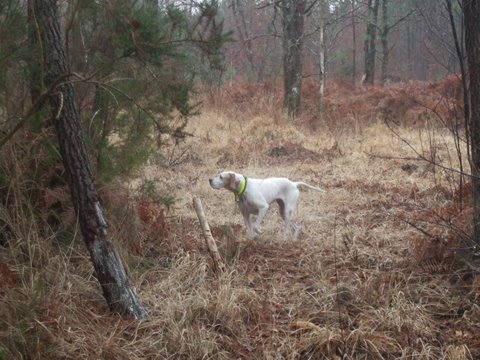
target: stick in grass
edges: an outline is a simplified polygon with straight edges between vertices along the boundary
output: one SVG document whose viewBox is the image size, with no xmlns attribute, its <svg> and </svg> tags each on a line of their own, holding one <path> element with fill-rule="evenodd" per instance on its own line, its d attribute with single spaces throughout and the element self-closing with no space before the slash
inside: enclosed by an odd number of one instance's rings
<svg viewBox="0 0 480 360">
<path fill-rule="evenodd" d="M 204 237 L 209 251 L 214 263 L 214 268 L 221 271 L 225 270 L 225 266 L 218 251 L 215 240 L 212 235 L 208 222 L 205 215 L 201 201 L 199 198 L 195 197 L 193 200 L 194 207 L 201 225 Z"/>
</svg>

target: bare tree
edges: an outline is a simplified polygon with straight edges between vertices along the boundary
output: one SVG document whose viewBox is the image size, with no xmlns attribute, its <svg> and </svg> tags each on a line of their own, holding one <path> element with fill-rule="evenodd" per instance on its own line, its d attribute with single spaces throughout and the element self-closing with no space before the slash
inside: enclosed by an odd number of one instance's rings
<svg viewBox="0 0 480 360">
<path fill-rule="evenodd" d="M 315 40 L 313 41 L 315 46 L 309 51 L 317 57 L 318 65 L 318 83 L 317 112 L 322 113 L 324 106 L 324 95 L 327 67 L 335 57 L 330 55 L 339 39 L 341 39 L 346 30 L 351 24 L 351 7 L 346 4 L 341 4 L 328 0 L 316 0 L 318 1 L 310 3 L 315 5 L 309 13 L 309 23 L 313 25 L 312 29 L 307 28 L 305 32 L 305 38 L 313 34 Z"/>
<path fill-rule="evenodd" d="M 318 15 L 316 18 L 318 25 L 318 31 L 319 53 L 319 72 L 318 77 L 319 85 L 317 105 L 317 109 L 319 113 L 323 111 L 324 87 L 325 89 L 326 53 L 327 49 L 325 31 L 326 33 L 328 10 L 328 0 L 320 0 L 318 4 Z"/>
<path fill-rule="evenodd" d="M 408 7 L 403 11 L 397 11 L 397 17 L 391 19 L 390 8 L 390 0 L 381 0 L 382 16 L 382 20 L 380 32 L 380 37 L 382 46 L 381 67 L 381 82 L 385 83 L 388 77 L 388 66 L 392 47 L 389 46 L 388 36 L 391 31 L 410 16 L 413 14 L 414 10 L 413 8 L 409 9 Z M 401 4 L 396 4 L 397 6 L 401 6 Z"/>
<path fill-rule="evenodd" d="M 476 0 L 463 0 L 463 10 L 465 21 L 465 47 L 467 55 L 468 73 L 469 84 L 468 93 L 464 95 L 470 98 L 469 104 L 470 108 L 468 121 L 470 138 L 471 156 L 472 190 L 474 215 L 474 239 L 477 244 L 480 244 L 480 23 L 478 19 L 480 19 L 480 2 Z"/>
<path fill-rule="evenodd" d="M 235 19 L 239 37 L 243 47 L 245 48 L 245 53 L 247 60 L 247 76 L 250 80 L 254 80 L 256 76 L 254 63 L 253 56 L 253 51 L 252 40 L 249 31 L 249 25 L 248 27 L 244 11 L 244 6 L 243 1 L 235 0 L 231 0 L 232 9 Z"/>
<path fill-rule="evenodd" d="M 382 22 L 381 37 L 382 51 L 381 74 L 381 83 L 385 83 L 387 79 L 387 69 L 390 50 L 388 46 L 388 34 L 389 30 L 388 21 L 388 0 L 382 0 Z"/>
<path fill-rule="evenodd" d="M 124 268 L 112 244 L 107 237 L 107 226 L 100 203 L 99 196 L 93 184 L 90 164 L 86 151 L 82 130 L 76 105 L 73 85 L 69 78 L 65 49 L 60 30 L 59 19 L 59 13 L 56 0 L 34 0 L 34 14 L 40 30 L 43 53 L 42 63 L 45 69 L 45 86 L 53 89 L 49 96 L 53 124 L 57 137 L 75 209 L 79 222 L 83 239 L 87 247 L 105 298 L 112 311 L 139 319 L 147 319 L 147 314 L 130 285 Z"/>
<path fill-rule="evenodd" d="M 363 82 L 365 84 L 373 85 L 374 81 L 375 69 L 376 45 L 376 41 L 377 27 L 378 16 L 379 0 L 368 0 L 368 5 L 367 24 L 364 45 L 365 66 L 364 67 L 365 70 Z"/>
<path fill-rule="evenodd" d="M 282 16 L 283 34 L 283 59 L 284 81 L 284 108 L 286 108 L 289 116 L 293 117 L 299 112 L 301 95 L 301 86 L 303 59 L 302 52 L 302 48 L 304 36 L 304 19 L 306 11 L 307 0 L 280 0 L 275 5 L 280 7 Z"/>
<path fill-rule="evenodd" d="M 355 19 L 356 9 L 355 0 L 351 0 L 351 15 L 352 37 L 352 84 L 355 85 L 356 81 L 356 17 Z"/>
</svg>

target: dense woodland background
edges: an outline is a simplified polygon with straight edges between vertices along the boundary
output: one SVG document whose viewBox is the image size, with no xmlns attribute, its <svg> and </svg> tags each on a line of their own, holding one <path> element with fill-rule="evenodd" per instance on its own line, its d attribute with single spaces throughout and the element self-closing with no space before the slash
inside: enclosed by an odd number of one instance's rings
<svg viewBox="0 0 480 360">
<path fill-rule="evenodd" d="M 455 52 L 450 19 L 445 3 L 422 1 L 396 1 L 319 1 L 314 4 L 307 2 L 304 30 L 304 77 L 315 77 L 319 75 L 320 31 L 323 24 L 326 52 L 326 69 L 327 77 L 344 80 L 353 84 L 359 83 L 364 73 L 365 54 L 364 49 L 369 12 L 369 7 L 377 6 L 376 25 L 376 63 L 375 82 L 379 83 L 382 79 L 393 82 L 413 80 L 435 81 L 459 71 L 458 59 Z M 221 9 L 227 28 L 235 30 L 235 38 L 240 41 L 228 44 L 226 62 L 227 73 L 243 76 L 248 75 L 249 66 L 253 67 L 251 79 L 261 81 L 273 77 L 282 76 L 282 64 L 278 60 L 282 58 L 282 40 L 281 7 L 267 6 L 268 2 L 224 2 Z M 457 3 L 453 2 L 452 14 L 461 34 L 461 11 Z M 386 69 L 381 69 L 384 57 L 388 57 Z M 248 61 L 250 51 L 253 65 Z"/>
<path fill-rule="evenodd" d="M 474 359 L 480 356 L 478 248 L 480 210 L 479 91 L 480 7 L 476 1 L 356 0 L 182 1 L 0 0 L 0 359 L 82 358 L 111 359 L 182 358 L 323 359 Z M 297 241 L 283 241 L 275 208 L 265 220 L 265 234 L 248 241 L 231 194 L 210 190 L 207 179 L 225 168 L 254 177 L 285 176 L 324 187 L 325 195 L 302 193 L 297 217 L 303 229 Z M 220 272 L 207 251 L 191 198 L 201 198 L 226 268 Z"/>
</svg>

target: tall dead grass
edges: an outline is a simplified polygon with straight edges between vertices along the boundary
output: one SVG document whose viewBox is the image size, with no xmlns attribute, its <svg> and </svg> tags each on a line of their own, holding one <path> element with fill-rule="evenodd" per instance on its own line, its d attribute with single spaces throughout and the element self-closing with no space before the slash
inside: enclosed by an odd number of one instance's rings
<svg viewBox="0 0 480 360">
<path fill-rule="evenodd" d="M 193 359 L 411 359 L 472 359 L 480 357 L 480 344 L 477 336 L 480 322 L 478 260 L 461 250 L 466 244 L 459 234 L 468 234 L 468 204 L 457 205 L 453 173 L 436 168 L 411 151 L 413 147 L 436 162 L 458 168 L 455 158 L 448 154 L 454 142 L 445 126 L 430 127 L 408 120 L 421 107 L 403 96 L 430 98 L 428 84 L 420 84 L 364 89 L 333 82 L 327 90 L 326 113 L 320 122 L 308 113 L 292 122 L 282 118 L 281 94 L 273 84 L 236 86 L 211 93 L 202 115 L 190 122 L 188 131 L 196 135 L 181 144 L 172 144 L 167 156 L 155 158 L 144 170 L 143 180 L 153 181 L 158 192 L 176 197 L 171 209 L 151 199 L 134 195 L 140 181 L 133 181 L 125 191 L 117 187 L 102 189 L 112 236 L 151 319 L 138 323 L 109 313 L 79 235 L 74 230 L 74 242 L 57 242 L 57 232 L 40 227 L 39 208 L 33 208 L 19 165 L 3 160 L 2 167 L 14 180 L 0 192 L 11 199 L 0 208 L 0 220 L 8 229 L 8 241 L 0 246 L 0 358 Z M 231 169 L 252 177 L 284 176 L 322 186 L 326 193 L 302 192 L 296 217 L 302 228 L 298 241 L 284 241 L 276 208 L 270 209 L 263 225 L 264 234 L 248 241 L 232 193 L 211 190 L 207 179 L 222 169 Z M 227 269 L 222 275 L 213 272 L 192 204 L 193 196 L 201 197 L 221 254 L 226 258 Z M 398 137 L 383 121 L 382 102 L 402 109 L 391 112 Z M 313 84 L 307 84 L 306 108 L 313 107 Z"/>
</svg>

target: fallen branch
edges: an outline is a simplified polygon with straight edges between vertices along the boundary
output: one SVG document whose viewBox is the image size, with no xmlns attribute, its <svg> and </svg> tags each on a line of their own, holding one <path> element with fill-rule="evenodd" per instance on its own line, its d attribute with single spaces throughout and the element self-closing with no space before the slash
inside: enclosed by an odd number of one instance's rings
<svg viewBox="0 0 480 360">
<path fill-rule="evenodd" d="M 209 225 L 204 212 L 202 204 L 200 199 L 195 197 L 193 200 L 194 207 L 201 225 L 203 233 L 208 249 L 213 261 L 215 270 L 225 271 L 225 265 L 222 260 L 217 248 L 215 240 L 212 235 Z"/>
</svg>

